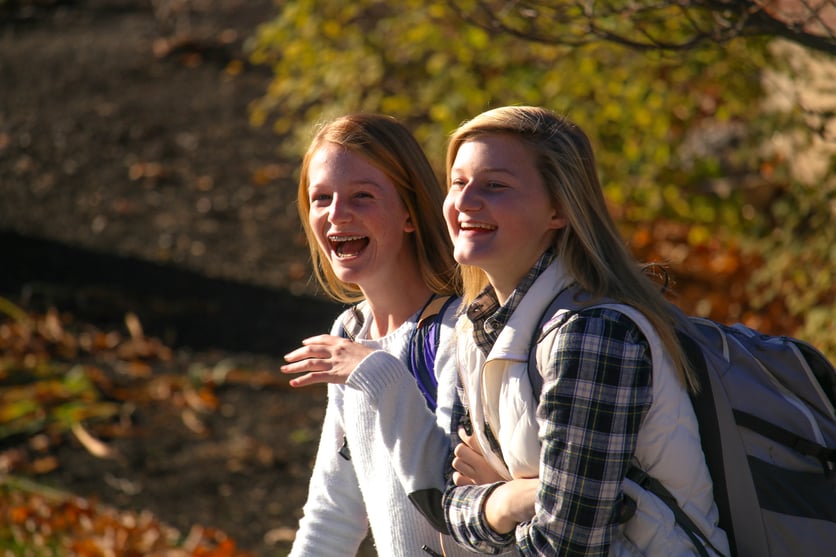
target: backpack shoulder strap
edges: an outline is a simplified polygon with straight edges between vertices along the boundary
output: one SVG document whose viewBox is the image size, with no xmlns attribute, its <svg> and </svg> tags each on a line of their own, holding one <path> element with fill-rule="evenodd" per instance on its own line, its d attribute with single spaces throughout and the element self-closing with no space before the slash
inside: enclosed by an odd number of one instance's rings
<svg viewBox="0 0 836 557">
<path fill-rule="evenodd" d="M 560 308 L 576 311 L 588 305 L 588 303 L 578 300 L 576 295 L 580 292 L 580 287 L 575 283 L 558 292 L 542 313 L 535 328 L 531 339 L 527 369 L 534 399 L 538 400 L 542 390 L 543 379 L 536 362 L 536 347 L 543 340 L 546 326 L 548 322 Z"/>
<path fill-rule="evenodd" d="M 340 337 L 354 341 L 362 326 L 364 321 L 364 317 L 358 303 L 351 306 L 349 311 L 346 316 L 342 321 L 338 332 Z M 347 440 L 347 436 L 343 435 L 342 443 L 338 451 L 339 456 L 348 461 L 352 460 L 351 459 L 350 451 Z"/>
<path fill-rule="evenodd" d="M 450 295 L 435 295 L 430 300 L 423 308 L 417 322 L 417 327 L 421 327 L 427 325 L 427 320 L 436 316 L 438 322 L 441 320 L 448 307 L 457 297 Z"/>
<path fill-rule="evenodd" d="M 441 324 L 448 307 L 457 297 L 449 295 L 444 296 L 435 295 L 426 304 L 419 315 L 415 330 L 410 341 L 408 351 L 408 366 L 427 402 L 429 408 L 435 412 L 437 404 L 437 378 L 435 374 L 435 359 L 440 337 Z"/>
<path fill-rule="evenodd" d="M 339 332 L 340 337 L 354 341 L 362 328 L 365 318 L 360 307 L 361 302 L 351 306 L 348 311 L 344 314 L 345 316 L 342 320 Z"/>
</svg>

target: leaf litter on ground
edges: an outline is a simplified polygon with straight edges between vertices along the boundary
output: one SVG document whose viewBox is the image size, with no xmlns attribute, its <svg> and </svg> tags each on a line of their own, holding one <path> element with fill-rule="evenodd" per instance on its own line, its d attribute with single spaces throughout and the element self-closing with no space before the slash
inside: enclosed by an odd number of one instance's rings
<svg viewBox="0 0 836 557">
<path fill-rule="evenodd" d="M 235 541 L 219 529 L 194 524 L 186 534 L 164 523 L 147 510 L 121 510 L 38 483 L 36 478 L 62 465 L 52 453 L 55 446 L 73 438 L 96 458 L 119 460 L 121 455 L 106 439 L 131 434 L 130 409 L 135 405 L 164 399 L 182 407 L 183 422 L 198 435 L 204 430 L 199 415 L 218 409 L 213 386 L 226 381 L 250 381 L 262 385 L 276 380 L 267 373 L 254 373 L 238 370 L 232 362 L 223 362 L 210 369 L 197 365 L 185 372 L 151 373 L 151 363 L 171 363 L 173 352 L 156 338 L 146 338 L 136 314 L 125 315 L 126 334 L 119 331 L 103 331 L 91 325 L 74 323 L 72 316 L 51 308 L 42 313 L 28 311 L 0 296 L 0 551 L 7 557 L 56 557 L 71 556 L 248 557 L 252 554 L 237 549 Z"/>
</svg>

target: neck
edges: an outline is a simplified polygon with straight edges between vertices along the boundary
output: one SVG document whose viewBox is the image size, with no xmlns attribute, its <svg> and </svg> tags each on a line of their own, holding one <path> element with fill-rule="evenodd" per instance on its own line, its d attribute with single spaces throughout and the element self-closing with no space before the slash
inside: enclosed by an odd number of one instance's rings
<svg viewBox="0 0 836 557">
<path fill-rule="evenodd" d="M 522 277 L 516 281 L 504 281 L 496 280 L 489 275 L 488 276 L 489 282 L 493 288 L 500 305 L 503 305 L 510 297 L 522 279 Z"/>
<path fill-rule="evenodd" d="M 424 306 L 433 293 L 422 281 L 417 281 L 417 283 L 409 286 L 401 284 L 384 292 L 378 290 L 367 293 L 366 300 L 370 309 L 372 321 L 369 332 L 371 338 L 381 338 L 393 332 Z"/>
</svg>

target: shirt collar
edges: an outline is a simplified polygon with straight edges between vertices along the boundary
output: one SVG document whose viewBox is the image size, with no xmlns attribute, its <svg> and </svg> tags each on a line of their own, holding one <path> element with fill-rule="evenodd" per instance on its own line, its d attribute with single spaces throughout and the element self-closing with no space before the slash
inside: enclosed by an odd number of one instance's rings
<svg viewBox="0 0 836 557">
<path fill-rule="evenodd" d="M 468 307 L 467 315 L 473 324 L 473 332 L 475 343 L 485 355 L 489 353 L 504 326 L 534 282 L 552 262 L 555 256 L 552 250 L 548 248 L 538 259 L 533 266 L 523 278 L 505 303 L 500 306 L 495 290 L 490 284 L 482 291 Z"/>
</svg>

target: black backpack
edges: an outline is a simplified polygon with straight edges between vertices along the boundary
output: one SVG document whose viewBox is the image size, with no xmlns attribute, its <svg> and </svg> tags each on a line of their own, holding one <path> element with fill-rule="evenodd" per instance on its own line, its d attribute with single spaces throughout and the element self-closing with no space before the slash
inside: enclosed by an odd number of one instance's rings
<svg viewBox="0 0 836 557">
<path fill-rule="evenodd" d="M 692 330 L 678 332 L 679 339 L 698 376 L 701 391 L 691 397 L 699 424 L 702 446 L 714 486 L 714 496 L 719 510 L 720 526 L 727 534 L 734 557 L 788 557 L 833 555 L 836 550 L 836 392 L 836 370 L 823 354 L 803 341 L 789 337 L 765 335 L 740 324 L 726 326 L 707 319 L 687 317 Z M 572 286 L 557 295 L 543 314 L 531 345 L 528 372 L 535 398 L 539 400 L 543 380 L 536 366 L 535 348 L 543 336 L 543 327 L 559 308 L 574 311 L 618 302 L 598 299 L 592 305 L 577 301 L 578 288 Z M 690 537 L 701 556 L 707 556 L 710 545 L 663 485 L 634 466 L 627 476 L 662 499 L 670 507 L 679 524 Z"/>
</svg>

